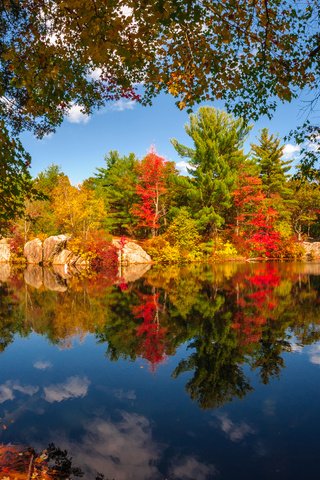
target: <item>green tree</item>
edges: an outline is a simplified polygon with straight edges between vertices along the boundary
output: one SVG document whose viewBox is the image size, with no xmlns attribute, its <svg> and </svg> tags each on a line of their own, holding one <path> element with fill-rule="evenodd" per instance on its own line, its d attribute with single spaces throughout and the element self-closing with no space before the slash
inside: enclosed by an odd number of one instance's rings
<svg viewBox="0 0 320 480">
<path fill-rule="evenodd" d="M 108 214 L 106 222 L 107 228 L 113 233 L 119 235 L 127 234 L 132 235 L 134 227 L 136 223 L 132 210 L 132 205 L 137 202 L 138 198 L 136 191 L 138 175 L 137 170 L 138 160 L 134 153 L 121 157 L 117 151 L 111 151 L 105 156 L 106 167 L 98 168 L 92 183 L 94 189 L 99 197 L 103 198 Z"/>
<path fill-rule="evenodd" d="M 10 220 L 19 215 L 23 214 L 26 199 L 37 198 L 37 192 L 33 185 L 29 169 L 31 158 L 24 150 L 20 141 L 9 137 L 8 131 L 0 119 L 0 200 L 1 204 L 0 211 L 0 235 L 6 233 L 8 229 Z"/>
<path fill-rule="evenodd" d="M 291 198 L 293 193 L 288 182 L 290 176 L 289 172 L 291 168 L 292 160 L 283 160 L 283 151 L 284 147 L 281 143 L 280 139 L 270 134 L 267 128 L 263 128 L 259 140 L 259 144 L 251 144 L 251 148 L 253 153 L 253 158 L 258 166 L 264 190 L 268 198 L 277 193 L 281 198 L 286 199 Z"/>
<path fill-rule="evenodd" d="M 194 148 L 184 146 L 174 139 L 172 141 L 173 146 L 181 157 L 187 158 L 190 166 L 188 170 L 192 180 L 188 187 L 188 195 L 191 208 L 202 232 L 211 233 L 215 231 L 224 224 L 226 212 L 232 205 L 232 192 L 235 187 L 240 167 L 245 161 L 243 150 L 243 144 L 249 129 L 241 119 L 236 119 L 224 112 L 210 107 L 201 107 L 197 114 L 190 115 L 190 121 L 185 128 L 186 132 L 193 139 Z"/>
<path fill-rule="evenodd" d="M 0 87 L 1 91 L 0 122 L 8 126 L 1 144 L 13 141 L 12 132 L 16 134 L 24 130 L 31 130 L 41 137 L 54 129 L 75 104 L 87 113 L 111 100 L 123 97 L 148 103 L 163 90 L 175 97 L 180 108 L 211 99 L 223 99 L 229 111 L 256 119 L 261 114 L 272 114 L 277 105 L 276 98 L 289 103 L 305 86 L 318 94 L 319 88 L 318 62 L 319 50 L 319 31 L 314 26 L 314 19 L 318 12 L 318 2 L 288 3 L 275 0 L 253 2 L 228 0 L 216 3 L 209 0 L 172 0 L 157 2 L 153 0 L 121 0 L 117 2 L 75 0 L 36 2 L 29 0 L 22 2 L 5 0 L 0 6 L 0 42 L 1 54 Z M 305 124 L 309 136 L 316 131 L 314 138 L 318 138 L 317 122 Z M 142 98 L 136 93 L 138 84 L 143 82 Z M 9 217 L 13 214 L 10 205 L 3 204 Z"/>
</svg>

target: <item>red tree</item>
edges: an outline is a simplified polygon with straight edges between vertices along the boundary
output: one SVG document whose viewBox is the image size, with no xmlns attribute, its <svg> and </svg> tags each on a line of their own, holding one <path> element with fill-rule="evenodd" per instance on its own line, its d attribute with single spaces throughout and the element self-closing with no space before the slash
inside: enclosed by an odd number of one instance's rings
<svg viewBox="0 0 320 480">
<path fill-rule="evenodd" d="M 167 161 L 163 158 L 157 155 L 155 151 L 152 148 L 145 158 L 141 162 L 138 168 L 138 173 L 139 175 L 137 188 L 136 190 L 140 200 L 139 204 L 135 204 L 133 207 L 133 214 L 140 219 L 140 226 L 151 228 L 152 236 L 155 236 L 157 231 L 160 226 L 160 218 L 165 215 L 165 209 L 161 200 L 167 191 L 166 182 L 168 175 Z"/>
<path fill-rule="evenodd" d="M 240 180 L 239 188 L 233 192 L 234 199 L 234 203 L 236 210 L 236 230 L 235 243 L 246 251 L 250 251 L 267 257 L 271 257 L 279 250 L 280 244 L 280 236 L 274 226 L 277 213 L 273 208 L 268 205 L 268 200 L 265 194 L 262 190 L 262 183 L 260 178 L 248 175 L 244 175 Z"/>
</svg>

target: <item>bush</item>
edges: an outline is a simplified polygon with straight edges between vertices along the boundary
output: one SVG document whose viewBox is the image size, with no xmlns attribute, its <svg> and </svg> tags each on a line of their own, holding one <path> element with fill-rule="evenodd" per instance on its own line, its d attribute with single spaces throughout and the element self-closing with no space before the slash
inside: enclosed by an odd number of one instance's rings
<svg viewBox="0 0 320 480">
<path fill-rule="evenodd" d="M 147 240 L 144 245 L 147 252 L 156 263 L 188 263 L 199 260 L 203 257 L 200 246 L 200 237 L 194 220 L 190 216 L 187 210 L 182 208 L 164 235 Z"/>
</svg>

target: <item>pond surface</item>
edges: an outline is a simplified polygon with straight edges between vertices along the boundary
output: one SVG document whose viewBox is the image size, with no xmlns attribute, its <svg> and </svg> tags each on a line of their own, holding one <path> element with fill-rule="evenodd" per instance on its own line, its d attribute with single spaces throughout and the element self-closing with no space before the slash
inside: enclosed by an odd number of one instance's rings
<svg viewBox="0 0 320 480">
<path fill-rule="evenodd" d="M 132 272 L 113 283 L 106 273 L 89 278 L 79 276 L 70 278 L 62 273 L 29 269 L 24 275 L 7 272 L 4 265 L 0 271 L 0 472 L 13 477 L 14 460 L 8 461 L 9 444 L 30 447 L 40 453 L 51 443 L 72 457 L 72 466 L 81 469 L 85 479 L 95 479 L 99 472 L 107 479 L 124 480 L 170 479 L 197 480 L 214 479 L 235 480 L 318 478 L 320 434 L 320 264 L 265 264 L 230 264 L 184 268 L 168 267 L 161 270 L 153 268 L 135 282 Z"/>
</svg>

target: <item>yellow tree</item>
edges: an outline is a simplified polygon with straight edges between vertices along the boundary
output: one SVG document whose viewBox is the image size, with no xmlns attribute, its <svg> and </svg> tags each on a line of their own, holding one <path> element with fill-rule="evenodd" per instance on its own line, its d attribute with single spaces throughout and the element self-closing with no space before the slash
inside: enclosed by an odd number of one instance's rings
<svg viewBox="0 0 320 480">
<path fill-rule="evenodd" d="M 53 192 L 53 208 L 57 225 L 59 229 L 76 236 L 87 237 L 89 231 L 102 228 L 106 218 L 106 212 L 103 199 L 96 197 L 94 192 L 82 186 L 72 186 L 67 176 L 60 178 L 56 187 Z"/>
</svg>

